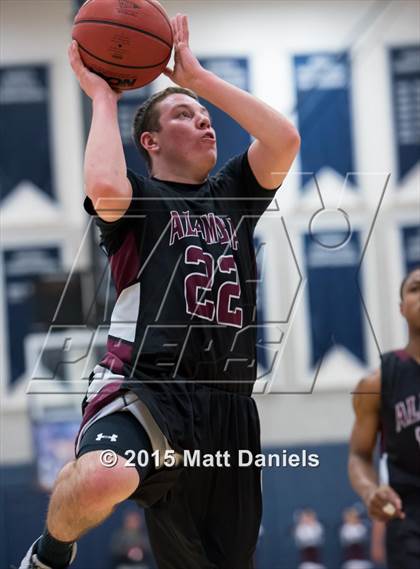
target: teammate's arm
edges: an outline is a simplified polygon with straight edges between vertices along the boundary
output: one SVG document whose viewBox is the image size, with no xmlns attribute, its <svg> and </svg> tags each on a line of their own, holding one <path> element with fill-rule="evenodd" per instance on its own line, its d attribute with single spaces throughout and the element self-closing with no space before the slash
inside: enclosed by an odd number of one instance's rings
<svg viewBox="0 0 420 569">
<path fill-rule="evenodd" d="M 401 500 L 397 493 L 390 487 L 385 485 L 379 485 L 377 475 L 373 461 L 373 455 L 379 428 L 381 379 L 380 370 L 378 370 L 370 376 L 360 381 L 353 396 L 353 404 L 355 415 L 355 420 L 350 442 L 349 464 L 348 465 L 350 481 L 354 489 L 358 493 L 365 503 L 370 516 L 378 520 L 387 521 L 394 517 L 404 518 Z"/>
<path fill-rule="evenodd" d="M 118 121 L 118 112 L 117 105 L 120 94 L 112 90 L 108 83 L 96 74 L 91 72 L 86 68 L 81 60 L 76 42 L 74 40 L 69 48 L 69 57 L 72 68 L 83 90 L 92 99 L 92 120 L 85 152 L 84 170 L 85 192 L 91 199 L 97 213 L 104 220 L 109 222 L 114 221 L 122 217 L 130 204 L 132 195 L 132 188 L 126 174 L 126 165 Z"/>
<path fill-rule="evenodd" d="M 187 16 L 177 15 L 172 21 L 175 49 L 175 66 L 173 70 L 167 69 L 166 75 L 180 86 L 189 88 L 228 114 L 256 139 L 251 145 L 248 151 L 248 157 L 251 168 L 260 185 L 268 189 L 277 189 L 282 182 L 291 166 L 300 146 L 300 138 L 296 129 L 285 117 L 268 105 L 250 94 L 228 83 L 202 67 L 189 48 L 189 34 Z"/>
</svg>

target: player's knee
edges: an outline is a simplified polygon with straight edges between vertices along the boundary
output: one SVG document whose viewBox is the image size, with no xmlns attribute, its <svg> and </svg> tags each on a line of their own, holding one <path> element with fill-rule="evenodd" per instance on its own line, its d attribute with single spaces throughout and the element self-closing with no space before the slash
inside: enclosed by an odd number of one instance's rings
<svg viewBox="0 0 420 569">
<path fill-rule="evenodd" d="M 76 461 L 78 497 L 86 506 L 95 507 L 101 507 L 110 506 L 118 503 L 126 499 L 135 491 L 139 484 L 139 474 L 135 468 L 125 467 L 126 459 L 116 456 L 117 461 L 115 465 L 106 467 L 101 459 L 102 455 L 102 451 L 94 451 L 83 455 Z"/>
</svg>

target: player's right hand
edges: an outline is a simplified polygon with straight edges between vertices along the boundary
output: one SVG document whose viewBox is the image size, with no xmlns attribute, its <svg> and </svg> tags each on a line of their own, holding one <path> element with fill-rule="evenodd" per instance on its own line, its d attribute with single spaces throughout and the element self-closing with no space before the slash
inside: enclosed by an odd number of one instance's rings
<svg viewBox="0 0 420 569">
<path fill-rule="evenodd" d="M 77 43 L 74 39 L 68 49 L 69 61 L 82 89 L 92 100 L 103 93 L 113 97 L 118 101 L 121 96 L 121 92 L 114 91 L 107 82 L 95 73 L 90 71 L 83 63 L 81 59 Z"/>
<path fill-rule="evenodd" d="M 401 519 L 405 518 L 405 514 L 402 509 L 402 501 L 398 494 L 389 486 L 385 485 L 381 485 L 376 488 L 369 496 L 366 502 L 369 515 L 375 519 L 386 522 L 392 519 L 398 518 Z"/>
<path fill-rule="evenodd" d="M 189 44 L 189 27 L 187 15 L 178 14 L 171 20 L 174 42 L 174 67 L 172 71 L 168 66 L 163 73 L 175 83 L 180 86 L 185 88 L 196 89 L 196 82 L 200 80 L 200 76 L 207 73 L 191 50 Z"/>
</svg>

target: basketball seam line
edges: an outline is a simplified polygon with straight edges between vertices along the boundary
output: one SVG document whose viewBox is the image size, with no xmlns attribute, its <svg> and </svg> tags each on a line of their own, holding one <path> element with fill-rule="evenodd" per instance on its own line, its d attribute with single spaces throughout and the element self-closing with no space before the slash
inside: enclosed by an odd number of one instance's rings
<svg viewBox="0 0 420 569">
<path fill-rule="evenodd" d="M 167 57 L 163 60 L 159 62 L 152 65 L 138 66 L 131 66 L 118 63 L 106 60 L 98 57 L 85 48 L 82 44 L 78 43 L 79 48 L 95 59 L 109 65 L 114 65 L 112 66 L 130 69 L 149 69 L 160 66 L 169 60 L 169 57 Z"/>
<path fill-rule="evenodd" d="M 166 13 L 158 6 L 149 0 L 145 0 L 150 6 L 154 8 L 163 16 L 167 23 L 172 37 L 173 35 L 171 23 Z"/>
<path fill-rule="evenodd" d="M 125 24 L 113 22 L 105 20 L 89 19 L 84 19 L 76 22 L 75 26 L 86 23 L 94 23 L 107 24 L 111 26 L 124 28 L 144 34 L 152 37 L 158 40 L 164 44 L 172 50 L 172 45 L 167 42 L 163 39 L 156 35 L 151 32 L 130 26 Z"/>
</svg>

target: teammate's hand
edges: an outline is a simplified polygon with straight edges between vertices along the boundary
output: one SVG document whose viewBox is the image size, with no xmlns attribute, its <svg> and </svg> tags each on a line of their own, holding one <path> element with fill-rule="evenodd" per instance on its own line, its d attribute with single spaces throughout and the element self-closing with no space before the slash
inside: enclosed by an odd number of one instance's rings
<svg viewBox="0 0 420 569">
<path fill-rule="evenodd" d="M 121 96 L 121 92 L 114 91 L 107 82 L 95 73 L 90 71 L 83 63 L 81 59 L 77 43 L 74 39 L 68 49 L 69 61 L 82 89 L 92 100 L 99 95 L 106 94 L 111 96 L 118 100 Z"/>
<path fill-rule="evenodd" d="M 401 519 L 405 518 L 405 514 L 402 509 L 402 501 L 398 494 L 390 487 L 386 485 L 381 485 L 374 490 L 369 496 L 366 503 L 367 503 L 368 512 L 371 517 L 378 520 L 386 522 L 392 519 L 398 518 Z"/>
<path fill-rule="evenodd" d="M 174 67 L 172 71 L 168 66 L 164 72 L 173 82 L 182 87 L 187 88 L 194 89 L 195 82 L 199 79 L 201 74 L 206 72 L 192 52 L 189 46 L 189 34 L 188 19 L 186 15 L 177 14 L 171 21 L 174 40 Z"/>
</svg>

